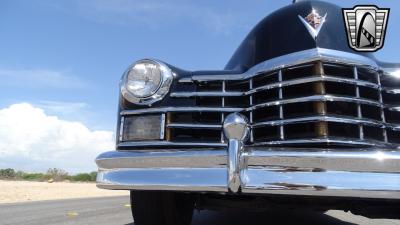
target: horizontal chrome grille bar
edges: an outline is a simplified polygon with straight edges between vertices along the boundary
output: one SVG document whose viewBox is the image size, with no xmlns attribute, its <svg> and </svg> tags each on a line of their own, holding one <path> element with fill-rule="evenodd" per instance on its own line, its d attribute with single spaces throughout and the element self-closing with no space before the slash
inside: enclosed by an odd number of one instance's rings
<svg viewBox="0 0 400 225">
<path fill-rule="evenodd" d="M 251 127 L 254 128 L 266 126 L 278 126 L 292 124 L 300 123 L 319 122 L 323 121 L 326 122 L 346 123 L 349 124 L 356 124 L 368 126 L 372 126 L 382 128 L 389 128 L 395 130 L 400 130 L 400 124 L 390 123 L 383 123 L 377 120 L 363 118 L 351 117 L 339 115 L 333 116 L 335 115 L 328 115 L 324 116 L 311 116 L 295 118 L 278 120 L 272 120 L 261 122 L 254 123 Z"/>
<path fill-rule="evenodd" d="M 222 125 L 220 124 L 204 124 L 194 123 L 190 124 L 186 123 L 171 123 L 166 125 L 168 126 L 166 127 L 171 128 L 183 128 L 200 129 L 221 129 L 222 127 Z"/>
<path fill-rule="evenodd" d="M 382 107 L 382 105 L 379 101 L 375 101 L 363 98 L 358 98 L 341 96 L 329 95 L 315 95 L 311 96 L 272 101 L 255 105 L 251 107 L 245 108 L 214 107 L 173 107 L 153 108 L 133 110 L 124 110 L 120 112 L 120 115 L 134 115 L 148 113 L 155 113 L 178 112 L 224 112 L 228 113 L 232 112 L 251 111 L 259 108 L 282 105 L 301 102 L 329 101 L 350 102 L 369 105 L 380 107 Z M 390 110 L 396 111 L 399 110 L 400 112 L 400 107 L 386 106 Z"/>
<path fill-rule="evenodd" d="M 234 97 L 243 96 L 247 94 L 244 92 L 175 92 L 170 94 L 171 97 L 178 97 L 176 98 L 185 97 Z"/>
<path fill-rule="evenodd" d="M 313 96 L 301 97 L 274 101 L 258 104 L 248 108 L 245 110 L 248 111 L 254 110 L 256 109 L 265 107 L 276 106 L 294 103 L 305 102 L 326 101 L 350 102 L 355 103 L 370 105 L 380 107 L 383 105 L 380 102 L 361 98 L 348 97 L 331 95 L 315 95 Z"/>
<path fill-rule="evenodd" d="M 177 112 L 228 112 L 226 113 L 232 112 L 236 112 L 244 110 L 241 108 L 234 108 L 214 107 L 164 107 L 162 108 L 152 108 L 133 110 L 124 110 L 120 112 L 120 115 L 134 115 L 148 113 L 158 113 Z"/>
<path fill-rule="evenodd" d="M 277 145 L 283 145 L 304 144 L 325 144 L 336 145 L 353 146 L 358 145 L 356 146 L 361 146 L 378 147 L 382 146 L 393 147 L 393 145 L 383 142 L 376 141 L 372 140 L 365 140 L 346 138 L 337 138 L 331 137 L 329 138 L 321 138 L 299 139 L 277 140 L 261 142 L 258 142 L 251 145 L 254 146 L 259 146 L 272 145 L 270 146 Z"/>
<path fill-rule="evenodd" d="M 319 122 L 320 121 L 331 122 L 346 123 L 355 124 L 359 124 L 373 126 L 384 128 L 385 127 L 380 121 L 369 119 L 360 119 L 356 117 L 336 116 L 308 116 L 310 117 L 292 118 L 293 119 L 274 120 L 255 123 L 251 126 L 254 128 L 265 126 L 275 126 L 291 124 L 296 123 Z"/>
<path fill-rule="evenodd" d="M 308 76 L 308 77 L 280 82 L 277 82 L 270 84 L 258 87 L 254 89 L 244 92 L 177 92 L 171 93 L 170 97 L 230 97 L 250 95 L 263 90 L 267 90 L 284 87 L 301 84 L 315 82 L 322 82 L 322 81 L 343 83 L 350 84 L 367 87 L 378 89 L 379 85 L 371 82 L 353 79 L 344 78 L 332 76 L 322 76 L 318 77 L 314 76 Z"/>
<path fill-rule="evenodd" d="M 285 81 L 273 83 L 273 84 L 262 86 L 249 91 L 245 93 L 246 95 L 255 93 L 259 91 L 272 89 L 277 88 L 284 87 L 306 83 L 319 82 L 325 81 L 330 82 L 344 83 L 357 85 L 359 86 L 363 86 L 377 89 L 380 86 L 374 83 L 360 80 L 353 79 L 343 78 L 333 76 L 329 76 L 323 75 L 325 76 L 318 76 L 320 77 L 313 76 Z"/>
<path fill-rule="evenodd" d="M 209 142 L 211 143 L 203 142 L 180 142 L 160 141 L 132 141 L 128 142 L 121 142 L 116 146 L 119 147 L 224 147 L 228 145 L 225 143 L 219 143 Z"/>
</svg>

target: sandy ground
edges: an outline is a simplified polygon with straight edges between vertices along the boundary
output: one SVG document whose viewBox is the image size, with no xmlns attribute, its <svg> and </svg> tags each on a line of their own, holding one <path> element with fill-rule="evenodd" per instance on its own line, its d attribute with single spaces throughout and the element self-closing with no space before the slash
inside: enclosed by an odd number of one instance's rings
<svg viewBox="0 0 400 225">
<path fill-rule="evenodd" d="M 96 187 L 95 183 L 78 183 L 56 182 L 52 183 L 42 182 L 18 181 L 0 181 L 0 203 L 9 203 L 31 201 L 51 200 L 60 199 L 85 198 L 94 197 L 117 196 L 127 195 L 130 193 L 127 191 L 116 191 L 100 189 Z"/>
</svg>

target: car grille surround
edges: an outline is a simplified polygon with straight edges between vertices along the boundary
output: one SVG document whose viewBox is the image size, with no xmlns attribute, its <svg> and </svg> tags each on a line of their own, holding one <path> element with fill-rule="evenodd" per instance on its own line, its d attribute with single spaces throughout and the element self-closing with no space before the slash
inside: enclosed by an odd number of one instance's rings
<svg viewBox="0 0 400 225">
<path fill-rule="evenodd" d="M 267 70 L 262 70 L 248 76 L 237 77 L 233 75 L 201 77 L 179 80 L 178 85 L 195 87 L 190 91 L 180 91 L 174 90 L 169 94 L 171 98 L 186 98 L 192 100 L 194 106 L 182 107 L 169 107 L 162 109 L 142 110 L 142 113 L 162 113 L 166 115 L 165 126 L 165 139 L 158 142 L 165 146 L 191 145 L 196 146 L 225 146 L 226 142 L 222 129 L 222 124 L 226 116 L 233 112 L 240 112 L 248 118 L 250 123 L 250 139 L 244 144 L 248 146 L 325 148 L 362 147 L 397 147 L 400 143 L 400 108 L 395 106 L 400 104 L 400 92 L 396 88 L 399 81 L 386 75 L 378 69 L 368 66 L 334 60 L 327 60 L 327 57 L 318 57 L 299 63 L 287 64 L 278 68 L 271 68 Z M 136 110 L 127 110 L 120 114 L 130 115 Z M 135 143 L 120 143 L 124 146 L 135 146 Z"/>
</svg>

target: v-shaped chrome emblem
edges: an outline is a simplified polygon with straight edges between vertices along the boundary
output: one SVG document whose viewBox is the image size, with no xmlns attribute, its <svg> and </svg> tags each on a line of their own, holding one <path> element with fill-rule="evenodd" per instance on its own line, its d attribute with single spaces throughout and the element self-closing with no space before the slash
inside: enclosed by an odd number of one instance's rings
<svg viewBox="0 0 400 225">
<path fill-rule="evenodd" d="M 311 13 L 304 18 L 302 16 L 298 15 L 299 18 L 305 26 L 309 32 L 311 36 L 315 39 L 316 39 L 325 21 L 327 14 L 326 14 L 322 17 L 317 13 L 315 9 L 313 9 Z"/>
</svg>

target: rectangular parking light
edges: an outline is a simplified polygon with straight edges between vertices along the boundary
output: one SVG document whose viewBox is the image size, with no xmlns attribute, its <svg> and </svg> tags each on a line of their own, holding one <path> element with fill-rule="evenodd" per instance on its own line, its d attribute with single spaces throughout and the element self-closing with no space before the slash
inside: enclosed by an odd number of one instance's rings
<svg viewBox="0 0 400 225">
<path fill-rule="evenodd" d="M 122 141 L 136 141 L 155 140 L 159 140 L 164 138 L 164 114 L 160 115 L 149 115 L 131 116 L 123 118 L 123 124 L 121 124 L 122 128 Z"/>
</svg>

